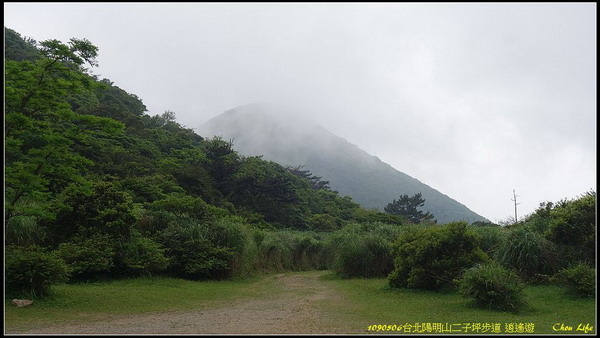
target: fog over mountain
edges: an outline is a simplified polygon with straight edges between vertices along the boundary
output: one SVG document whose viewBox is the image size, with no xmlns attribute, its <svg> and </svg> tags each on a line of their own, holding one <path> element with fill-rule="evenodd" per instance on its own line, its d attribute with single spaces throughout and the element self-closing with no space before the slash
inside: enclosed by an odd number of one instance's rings
<svg viewBox="0 0 600 338">
<path fill-rule="evenodd" d="M 260 156 L 286 166 L 302 166 L 317 175 L 330 182 L 330 186 L 341 194 L 350 196 L 364 207 L 382 209 L 390 202 L 403 194 L 412 195 L 421 192 L 426 202 L 423 210 L 433 213 L 439 223 L 462 220 L 470 222 L 487 220 L 462 204 L 420 181 L 400 171 L 403 168 L 394 168 L 342 138 L 337 136 L 318 124 L 306 118 L 301 118 L 307 114 L 299 114 L 291 108 L 278 105 L 252 104 L 232 109 L 211 119 L 199 129 L 199 133 L 204 137 L 220 136 L 227 140 L 232 140 L 236 150 L 247 156 Z"/>
</svg>

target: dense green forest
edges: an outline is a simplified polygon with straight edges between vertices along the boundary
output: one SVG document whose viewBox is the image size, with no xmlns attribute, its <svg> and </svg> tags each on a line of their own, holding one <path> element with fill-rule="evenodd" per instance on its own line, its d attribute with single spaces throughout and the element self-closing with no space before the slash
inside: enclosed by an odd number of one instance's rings
<svg viewBox="0 0 600 338">
<path fill-rule="evenodd" d="M 38 43 L 31 39 L 22 39 L 18 33 L 5 28 L 6 81 L 5 134 L 5 230 L 8 257 L 21 257 L 25 250 L 34 256 L 50 253 L 66 262 L 74 279 L 147 273 L 163 271 L 191 278 L 224 278 L 238 273 L 235 269 L 243 250 L 257 250 L 247 245 L 262 244 L 265 248 L 264 256 L 275 255 L 286 235 L 309 246 L 319 237 L 317 232 L 339 229 L 349 222 L 374 220 L 397 224 L 404 222 L 402 218 L 362 209 L 349 198 L 340 196 L 309 172 L 284 167 L 257 157 L 241 157 L 228 141 L 217 138 L 205 139 L 177 123 L 173 111 L 149 117 L 142 101 L 105 79 L 99 80 L 87 67 L 96 66 L 97 48 L 85 39 L 73 39 L 66 44 L 54 39 Z M 293 231 L 314 230 L 300 235 Z"/>
<path fill-rule="evenodd" d="M 517 308 L 521 280 L 531 283 L 561 282 L 583 295 L 595 292 L 595 220 L 596 192 L 588 192 L 576 199 L 544 204 L 518 224 L 503 228 L 490 223 L 413 224 L 408 218 L 360 208 L 358 204 L 332 190 L 326 181 L 299 167 L 285 167 L 258 157 L 245 157 L 236 152 L 233 143 L 219 138 L 205 139 L 177 122 L 173 112 L 149 116 L 141 99 L 105 79 L 99 79 L 87 68 L 96 66 L 98 49 L 86 39 L 71 39 L 67 44 L 53 39 L 37 43 L 5 27 L 5 273 L 7 294 L 41 296 L 49 293 L 51 284 L 161 273 L 194 280 L 241 277 L 260 272 L 289 270 L 330 269 L 342 277 L 364 277 L 387 276 L 391 286 L 439 290 L 453 285 L 488 307 Z M 498 282 L 499 290 L 479 292 L 484 277 Z M 489 300 L 499 293 L 507 298 Z"/>
</svg>

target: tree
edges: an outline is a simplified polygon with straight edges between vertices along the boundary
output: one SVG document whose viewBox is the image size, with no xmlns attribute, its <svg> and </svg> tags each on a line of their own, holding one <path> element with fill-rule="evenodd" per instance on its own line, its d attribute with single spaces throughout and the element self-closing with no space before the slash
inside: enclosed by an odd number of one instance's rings
<svg viewBox="0 0 600 338">
<path fill-rule="evenodd" d="M 285 168 L 274 162 L 265 161 L 258 157 L 249 157 L 241 160 L 239 168 L 233 176 L 233 189 L 228 195 L 231 202 L 238 207 L 263 214 L 267 222 L 278 224 L 282 227 L 287 226 L 300 229 L 305 227 L 305 214 L 307 209 L 299 195 L 299 179 L 289 172 Z"/>
<path fill-rule="evenodd" d="M 395 244 L 394 270 L 388 276 L 389 285 L 393 287 L 437 290 L 453 284 L 455 279 L 466 269 L 471 267 L 478 263 L 487 262 L 489 258 L 478 245 L 478 236 L 472 230 L 468 230 L 466 222 L 456 222 L 440 227 L 416 228 L 407 230 L 401 234 Z"/>
<path fill-rule="evenodd" d="M 121 190 L 114 182 L 106 181 L 97 181 L 88 186 L 79 186 L 73 185 L 66 189 L 60 198 L 61 203 L 57 205 L 56 218 L 48 224 L 51 230 L 53 239 L 55 244 L 67 241 L 78 235 L 85 237 L 89 237 L 99 234 L 105 234 L 110 236 L 112 240 L 121 241 L 128 241 L 131 236 L 131 230 L 136 221 L 133 202 L 130 195 L 126 192 Z"/>
<path fill-rule="evenodd" d="M 309 170 L 303 170 L 303 165 L 294 167 L 288 166 L 286 169 L 291 173 L 301 178 L 305 179 L 309 181 L 312 189 L 319 190 L 321 189 L 326 190 L 332 190 L 329 186 L 329 181 L 322 181 L 320 176 L 313 175 Z"/>
<path fill-rule="evenodd" d="M 412 222 L 417 224 L 422 222 L 431 220 L 435 222 L 434 217 L 435 216 L 428 212 L 424 213 L 416 208 L 423 207 L 425 201 L 422 197 L 422 193 L 418 193 L 410 197 L 407 195 L 400 195 L 399 199 L 395 201 L 395 199 L 384 208 L 384 211 L 388 214 L 404 216 Z"/>
<path fill-rule="evenodd" d="M 23 38 L 20 34 L 13 30 L 5 27 L 4 31 L 5 33 L 5 59 L 8 60 L 22 61 L 27 60 L 32 61 L 39 57 L 39 52 L 36 47 L 37 42 L 30 38 Z"/>
<path fill-rule="evenodd" d="M 563 201 L 559 202 L 554 208 L 549 211 L 550 218 L 548 224 L 548 229 L 546 232 L 546 238 L 560 245 L 571 247 L 574 251 L 575 259 L 581 261 L 593 264 L 595 263 L 596 229 L 596 192 L 592 190 L 573 200 Z"/>
<path fill-rule="evenodd" d="M 71 183 L 83 183 L 85 170 L 92 165 L 91 161 L 73 150 L 77 145 L 85 144 L 98 135 L 108 136 L 117 134 L 122 128 L 122 124 L 114 120 L 79 114 L 72 111 L 68 100 L 75 95 L 91 91 L 94 85 L 94 78 L 83 68 L 83 64 L 96 65 L 97 48 L 85 39 L 71 39 L 68 44 L 63 44 L 56 40 L 48 40 L 40 43 L 39 57 L 32 60 L 26 59 L 22 61 L 7 60 L 5 67 L 5 181 L 5 223 L 15 216 L 33 216 L 45 218 L 53 218 L 49 211 L 52 197 Z"/>
</svg>

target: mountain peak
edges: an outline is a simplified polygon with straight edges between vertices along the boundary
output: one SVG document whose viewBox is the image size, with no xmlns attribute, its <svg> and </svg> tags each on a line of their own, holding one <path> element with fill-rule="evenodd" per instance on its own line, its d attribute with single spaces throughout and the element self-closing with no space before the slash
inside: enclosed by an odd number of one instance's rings
<svg viewBox="0 0 600 338">
<path fill-rule="evenodd" d="M 254 156 L 263 155 L 264 159 L 273 161 L 285 166 L 303 166 L 314 174 L 330 182 L 330 186 L 341 194 L 349 196 L 364 207 L 383 210 L 386 205 L 403 194 L 412 195 L 421 192 L 426 201 L 423 210 L 431 212 L 440 223 L 463 220 L 469 222 L 487 220 L 470 210 L 465 206 L 418 180 L 396 169 L 342 138 L 337 136 L 297 111 L 263 103 L 246 105 L 234 108 L 211 119 L 200 128 L 200 133 L 204 136 L 220 136 L 226 139 L 232 139 L 236 150 L 246 156 Z"/>
</svg>

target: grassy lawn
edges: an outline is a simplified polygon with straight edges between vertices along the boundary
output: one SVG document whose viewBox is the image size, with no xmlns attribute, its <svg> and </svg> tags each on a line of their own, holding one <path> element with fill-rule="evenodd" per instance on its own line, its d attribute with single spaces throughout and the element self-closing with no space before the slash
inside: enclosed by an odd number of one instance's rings
<svg viewBox="0 0 600 338">
<path fill-rule="evenodd" d="M 477 309 L 469 306 L 459 294 L 386 288 L 386 279 L 339 279 L 326 272 L 319 272 L 319 281 L 335 294 L 341 295 L 334 300 L 324 299 L 317 301 L 318 309 L 326 321 L 339 328 L 339 332 L 356 333 L 366 333 L 369 325 L 398 325 L 422 323 L 457 325 L 451 327 L 462 330 L 456 333 L 477 333 L 465 330 L 463 323 L 475 324 L 483 327 L 488 324 L 498 324 L 501 334 L 507 334 L 507 326 L 534 323 L 534 334 L 553 333 L 585 333 L 575 331 L 580 324 L 593 326 L 593 330 L 586 333 L 596 334 L 595 299 L 574 299 L 564 294 L 564 290 L 554 286 L 543 286 L 527 287 L 525 291 L 531 308 L 518 314 Z M 83 321 L 107 320 L 118 316 L 157 312 L 208 309 L 226 301 L 272 297 L 290 291 L 274 283 L 276 275 L 269 275 L 242 280 L 226 281 L 208 281 L 196 282 L 164 277 L 129 279 L 94 283 L 61 285 L 54 287 L 54 296 L 43 300 L 36 300 L 33 306 L 18 309 L 6 301 L 5 306 L 5 323 L 7 332 L 15 332 L 27 329 Z M 564 329 L 571 327 L 573 331 L 553 331 L 553 325 L 562 323 Z M 311 275 L 317 272 L 301 272 L 288 274 L 298 276 Z M 380 331 L 375 333 L 395 333 L 390 331 Z"/>
<path fill-rule="evenodd" d="M 518 314 L 477 309 L 469 306 L 467 301 L 456 293 L 438 293 L 425 291 L 392 289 L 386 287 L 386 279 L 353 279 L 347 280 L 337 279 L 331 275 L 324 275 L 321 280 L 342 292 L 348 301 L 344 304 L 322 304 L 331 311 L 336 311 L 338 319 L 351 324 L 356 332 L 366 332 L 369 325 L 379 324 L 392 325 L 412 324 L 419 323 L 438 323 L 459 324 L 450 327 L 463 331 L 455 333 L 474 333 L 471 328 L 465 328 L 462 323 L 500 323 L 500 333 L 507 334 L 506 329 L 515 323 L 534 323 L 534 334 L 555 333 L 584 334 L 576 330 L 579 324 L 593 326 L 593 331 L 586 332 L 593 335 L 596 331 L 595 299 L 574 299 L 564 294 L 564 290 L 555 286 L 531 286 L 524 289 L 531 308 Z M 566 330 L 568 325 L 573 331 L 553 331 L 553 326 L 557 323 L 563 323 Z M 393 332 L 389 331 L 383 332 L 388 334 Z"/>
<path fill-rule="evenodd" d="M 202 281 L 198 282 L 166 277 L 149 277 L 108 281 L 92 283 L 58 285 L 53 287 L 53 295 L 48 298 L 34 301 L 34 305 L 23 308 L 17 308 L 11 305 L 8 298 L 5 304 L 5 324 L 7 331 L 18 330 L 81 320 L 90 321 L 101 320 L 118 315 L 208 308 L 221 301 L 263 296 L 268 291 L 269 277 L 253 278 L 229 281 Z"/>
</svg>

